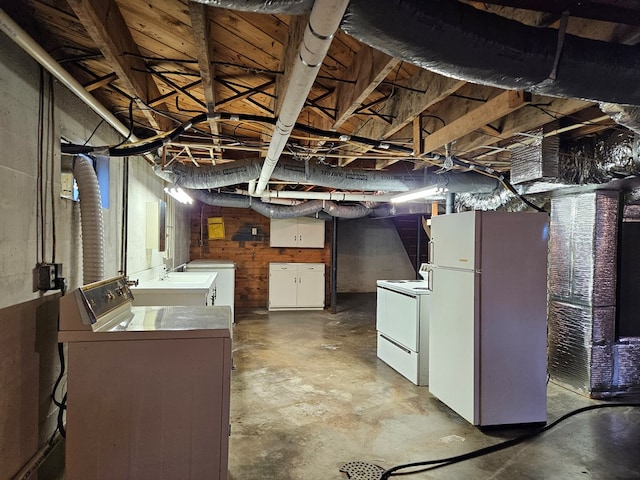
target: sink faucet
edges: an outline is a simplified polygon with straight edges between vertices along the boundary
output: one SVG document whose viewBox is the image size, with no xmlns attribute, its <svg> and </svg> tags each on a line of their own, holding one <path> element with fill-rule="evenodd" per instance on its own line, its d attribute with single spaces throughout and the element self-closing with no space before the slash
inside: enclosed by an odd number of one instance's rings
<svg viewBox="0 0 640 480">
<path fill-rule="evenodd" d="M 161 281 L 167 278 L 169 273 L 166 266 L 163 266 L 163 271 L 159 278 Z"/>
</svg>

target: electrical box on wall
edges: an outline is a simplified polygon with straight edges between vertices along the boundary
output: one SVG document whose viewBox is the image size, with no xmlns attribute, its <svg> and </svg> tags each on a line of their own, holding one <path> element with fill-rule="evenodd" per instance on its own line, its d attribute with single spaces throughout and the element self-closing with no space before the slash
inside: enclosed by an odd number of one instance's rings
<svg viewBox="0 0 640 480">
<path fill-rule="evenodd" d="M 42 291 L 55 290 L 66 290 L 66 281 L 62 276 L 62 264 L 56 263 L 57 264 L 49 263 L 41 263 L 36 266 L 37 282 L 37 288 Z"/>
</svg>

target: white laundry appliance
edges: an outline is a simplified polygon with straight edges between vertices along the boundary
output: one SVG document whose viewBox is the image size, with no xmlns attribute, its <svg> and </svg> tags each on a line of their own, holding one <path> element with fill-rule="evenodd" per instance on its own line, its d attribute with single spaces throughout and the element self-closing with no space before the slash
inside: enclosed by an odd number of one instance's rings
<svg viewBox="0 0 640 480">
<path fill-rule="evenodd" d="M 185 271 L 190 272 L 196 272 L 200 271 L 213 272 L 217 273 L 216 284 L 216 305 L 228 305 L 231 309 L 232 315 L 232 319 L 235 319 L 234 313 L 235 293 L 235 277 L 236 263 L 230 260 L 206 259 L 196 259 L 187 263 Z"/>
<path fill-rule="evenodd" d="M 225 480 L 227 476 L 231 361 L 230 307 L 200 306 L 153 306 L 131 307 L 132 295 L 123 276 L 81 287 L 60 299 L 59 341 L 68 343 L 65 476 L 66 480 L 145 478 L 166 480 L 207 478 Z"/>
<path fill-rule="evenodd" d="M 431 393 L 472 424 L 480 426 L 546 422 L 546 355 L 548 214 L 470 211 L 431 217 L 431 305 L 429 347 L 429 389 Z"/>
<path fill-rule="evenodd" d="M 430 294 L 427 271 L 424 264 L 420 271 L 423 280 L 377 280 L 377 308 L 376 317 L 377 339 L 377 356 L 386 363 L 414 384 L 422 386 L 428 385 L 429 361 L 428 349 L 429 337 L 429 308 Z"/>
</svg>

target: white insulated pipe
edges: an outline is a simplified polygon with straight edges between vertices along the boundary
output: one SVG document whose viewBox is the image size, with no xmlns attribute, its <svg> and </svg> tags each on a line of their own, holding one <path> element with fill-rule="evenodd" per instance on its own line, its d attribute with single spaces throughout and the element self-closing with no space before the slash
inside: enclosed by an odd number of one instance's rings
<svg viewBox="0 0 640 480">
<path fill-rule="evenodd" d="M 97 114 L 101 117 L 122 135 L 128 137 L 130 129 L 123 124 L 105 107 L 76 80 L 27 33 L 17 24 L 13 20 L 3 9 L 0 9 L 0 29 L 26 52 L 77 96 Z M 132 134 L 129 138 L 132 144 L 140 140 Z"/>
<path fill-rule="evenodd" d="M 261 198 L 264 202 L 274 198 L 289 199 L 296 199 L 307 200 L 311 199 L 318 200 L 345 201 L 364 202 L 389 202 L 391 198 L 397 194 L 364 194 L 341 192 L 323 192 L 285 191 L 265 191 L 261 194 Z"/>
<path fill-rule="evenodd" d="M 308 24 L 305 29 L 303 40 L 299 48 L 298 57 L 294 63 L 289 84 L 284 95 L 283 103 L 260 175 L 256 186 L 255 195 L 260 196 L 264 191 L 276 165 L 283 151 L 318 73 L 347 7 L 349 0 L 316 0 L 312 8 Z"/>
</svg>

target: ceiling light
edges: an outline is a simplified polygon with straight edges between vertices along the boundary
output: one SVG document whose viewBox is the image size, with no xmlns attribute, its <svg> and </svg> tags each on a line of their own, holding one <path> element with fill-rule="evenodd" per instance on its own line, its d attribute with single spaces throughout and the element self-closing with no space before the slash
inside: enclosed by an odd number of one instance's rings
<svg viewBox="0 0 640 480">
<path fill-rule="evenodd" d="M 393 203 L 401 203 L 411 201 L 411 200 L 422 199 L 438 193 L 441 193 L 447 190 L 436 186 L 431 186 L 408 192 L 393 197 L 389 200 Z"/>
<path fill-rule="evenodd" d="M 184 190 L 179 187 L 165 187 L 164 190 L 165 192 L 181 203 L 186 204 L 193 204 L 193 200 Z"/>
</svg>

